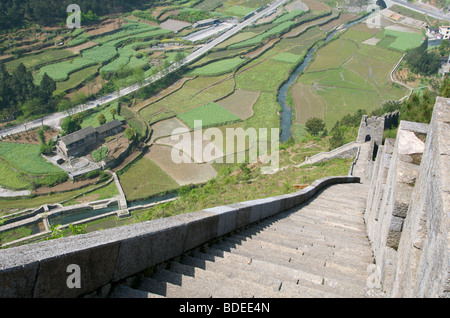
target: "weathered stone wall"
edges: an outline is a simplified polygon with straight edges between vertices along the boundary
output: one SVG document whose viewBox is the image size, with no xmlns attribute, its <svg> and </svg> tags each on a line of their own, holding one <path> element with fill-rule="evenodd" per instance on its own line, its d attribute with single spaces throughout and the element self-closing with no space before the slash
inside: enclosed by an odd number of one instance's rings
<svg viewBox="0 0 450 318">
<path fill-rule="evenodd" d="M 380 117 L 374 117 L 376 116 L 368 117 L 367 115 L 363 115 L 360 125 L 359 131 L 358 133 L 357 142 L 362 143 L 369 141 L 374 141 L 377 146 L 381 145 L 383 140 L 383 133 L 385 122 L 384 116 Z"/>
<path fill-rule="evenodd" d="M 398 257 L 395 267 L 392 287 L 389 294 L 393 297 L 448 297 L 450 288 L 449 272 L 450 224 L 450 112 L 450 99 L 438 97 L 434 109 L 429 131 L 427 137 L 424 154 L 421 161 L 420 170 L 407 214 L 402 235 L 398 249 Z"/>
<path fill-rule="evenodd" d="M 373 167 L 371 185 L 367 201 L 365 217 L 369 239 L 371 240 L 377 265 L 377 269 L 386 295 L 393 297 L 437 297 L 446 293 L 444 285 L 448 284 L 448 245 L 449 215 L 449 177 L 450 105 L 450 100 L 439 98 L 435 106 L 432 121 L 430 125 L 402 121 L 399 126 L 396 140 L 387 139 L 384 145 L 380 146 Z"/>
</svg>

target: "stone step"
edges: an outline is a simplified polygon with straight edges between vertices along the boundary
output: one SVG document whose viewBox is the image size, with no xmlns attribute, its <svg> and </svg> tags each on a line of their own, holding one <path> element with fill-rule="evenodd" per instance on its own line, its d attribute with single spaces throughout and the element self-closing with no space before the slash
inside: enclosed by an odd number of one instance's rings
<svg viewBox="0 0 450 318">
<path fill-rule="evenodd" d="M 245 297 L 237 290 L 230 288 L 223 289 L 216 280 L 211 281 L 207 280 L 201 281 L 191 277 L 172 272 L 172 271 L 164 269 L 159 269 L 150 277 L 161 283 L 165 283 L 165 297 L 170 298 L 192 298 L 194 294 L 196 298 L 208 298 L 212 297 L 212 293 L 215 292 L 219 293 L 221 297 L 227 298 L 232 297 Z M 139 289 L 144 288 L 140 284 Z"/>
<path fill-rule="evenodd" d="M 219 275 L 223 274 L 230 278 L 246 279 L 259 284 L 263 285 L 267 288 L 269 288 L 274 291 L 278 291 L 281 285 L 281 281 L 280 280 L 257 271 L 252 267 L 250 259 L 244 258 L 238 260 L 227 258 L 216 258 L 207 254 L 196 252 L 192 257 L 190 256 L 185 257 L 181 262 L 183 264 L 197 267 L 207 271 L 213 272 Z"/>
<path fill-rule="evenodd" d="M 237 243 L 244 244 L 270 250 L 274 250 L 276 253 L 281 252 L 286 257 L 293 259 L 297 259 L 301 258 L 310 260 L 311 263 L 321 264 L 325 261 L 335 263 L 341 265 L 345 267 L 351 267 L 363 271 L 367 269 L 368 264 L 373 262 L 365 262 L 360 260 L 359 258 L 349 259 L 345 257 L 339 256 L 334 255 L 334 253 L 326 255 L 323 253 L 316 255 L 312 253 L 306 248 L 293 248 L 261 240 L 257 240 L 251 239 L 244 236 L 234 235 L 230 239 Z"/>
<path fill-rule="evenodd" d="M 324 290 L 320 290 L 309 288 L 300 284 L 289 282 L 284 282 L 281 286 L 280 293 L 287 296 L 282 297 L 289 297 L 293 298 L 297 297 L 302 298 L 338 298 L 343 297 L 333 293 L 331 293 Z"/>
<path fill-rule="evenodd" d="M 109 298 L 164 298 L 162 296 L 148 292 L 141 290 L 135 289 L 122 285 L 118 285 L 113 288 L 109 296 Z"/>
<path fill-rule="evenodd" d="M 235 276 L 233 278 L 222 273 L 216 273 L 204 270 L 200 268 L 186 264 L 185 264 L 175 262 L 171 264 L 170 271 L 195 278 L 198 281 L 204 282 L 205 281 L 215 281 L 221 284 L 221 286 L 228 286 L 239 290 L 241 294 L 248 298 L 249 297 L 264 297 L 268 298 L 273 297 L 278 297 L 277 291 L 278 293 L 279 286 L 271 286 L 263 285 L 257 282 L 252 281 L 247 277 L 243 279 Z M 212 297 L 222 297 L 222 296 L 212 291 Z"/>
<path fill-rule="evenodd" d="M 293 208 L 291 211 L 301 211 L 301 215 L 318 216 L 327 217 L 333 219 L 337 219 L 343 222 L 347 222 L 351 224 L 355 224 L 360 225 L 364 217 L 364 208 L 361 208 L 361 210 L 355 211 L 354 209 L 344 208 L 337 210 L 335 208 L 320 202 L 315 201 L 307 205 L 300 207 Z"/>
<path fill-rule="evenodd" d="M 214 248 L 223 250 L 227 252 L 237 254 L 251 258 L 260 260 L 277 265 L 281 265 L 293 269 L 298 269 L 305 273 L 308 273 L 317 276 L 325 277 L 339 282 L 344 285 L 347 285 L 352 288 L 358 289 L 366 287 L 366 283 L 367 277 L 364 277 L 363 274 L 357 276 L 352 272 L 344 271 L 343 268 L 334 265 L 330 265 L 326 262 L 320 267 L 312 267 L 292 259 L 291 260 L 281 259 L 275 256 L 267 254 L 257 250 L 248 250 L 241 248 L 237 248 L 234 244 L 223 242 L 217 245 L 214 245 Z"/>
<path fill-rule="evenodd" d="M 270 233 L 263 232 L 257 233 L 249 231 L 243 231 L 239 233 L 248 238 L 257 241 L 262 241 L 275 244 L 280 245 L 294 249 L 302 250 L 307 255 L 311 255 L 316 258 L 329 257 L 341 257 L 349 260 L 350 261 L 358 261 L 372 263 L 373 261 L 373 255 L 371 250 L 363 249 L 359 249 L 357 250 L 346 247 L 341 247 L 332 242 L 328 242 L 324 240 L 320 241 L 310 237 L 303 237 L 297 238 L 293 237 L 289 238 L 274 231 Z"/>
<path fill-rule="evenodd" d="M 280 289 L 282 283 L 289 282 L 301 285 L 302 286 L 315 289 L 339 296 L 346 297 L 363 297 L 362 292 L 356 292 L 352 289 L 340 286 L 338 282 L 319 276 L 299 271 L 295 269 L 258 260 L 217 250 L 214 250 L 214 256 L 211 252 L 211 248 L 208 254 L 197 252 L 193 253 L 193 257 L 188 257 L 183 261 L 193 266 L 197 266 L 205 270 L 220 273 L 224 273 L 227 275 L 239 275 L 251 280 L 256 279 L 259 284 L 275 286 Z"/>
<path fill-rule="evenodd" d="M 354 238 L 355 243 L 366 245 L 367 234 L 362 230 L 338 223 L 333 222 L 326 219 L 322 219 L 319 217 L 312 217 L 296 214 L 281 220 L 274 222 L 270 220 L 264 220 L 260 223 L 269 225 L 273 228 L 282 230 L 285 229 L 294 231 L 297 229 L 307 229 L 328 236 L 336 236 L 340 237 L 345 236 L 350 238 Z"/>
<path fill-rule="evenodd" d="M 325 249 L 330 248 L 356 256 L 371 257 L 372 253 L 369 243 L 361 242 L 356 243 L 352 240 L 345 240 L 338 236 L 330 237 L 305 228 L 299 229 L 295 231 L 289 230 L 279 230 L 272 228 L 267 228 L 258 232 L 255 231 L 256 227 L 250 230 L 243 230 L 238 233 L 244 236 L 250 236 L 256 239 L 274 240 L 277 244 L 297 248 L 305 246 L 316 246 L 319 248 L 323 246 Z"/>
<path fill-rule="evenodd" d="M 280 265 L 293 264 L 289 266 L 300 266 L 309 270 L 316 269 L 315 273 L 323 273 L 323 276 L 327 276 L 327 274 L 349 276 L 355 279 L 364 280 L 364 285 L 367 278 L 366 270 L 368 265 L 359 267 L 353 266 L 349 267 L 341 264 L 337 264 L 329 260 L 318 259 L 305 256 L 300 253 L 287 253 L 280 248 L 276 248 L 263 244 L 257 243 L 250 241 L 238 241 L 231 239 L 227 239 L 221 243 L 225 246 L 233 248 L 243 255 L 250 257 L 272 262 Z"/>
</svg>

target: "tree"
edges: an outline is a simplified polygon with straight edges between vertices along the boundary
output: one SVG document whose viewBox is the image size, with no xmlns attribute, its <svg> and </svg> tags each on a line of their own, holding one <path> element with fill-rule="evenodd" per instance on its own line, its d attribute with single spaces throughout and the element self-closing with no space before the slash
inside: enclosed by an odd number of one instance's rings
<svg viewBox="0 0 450 318">
<path fill-rule="evenodd" d="M 428 42 L 427 37 L 420 46 L 411 50 L 406 54 L 405 59 L 406 63 L 410 68 L 413 73 L 429 76 L 434 74 L 438 72 L 440 65 L 440 60 L 439 55 L 435 52 L 427 52 Z"/>
<path fill-rule="evenodd" d="M 125 137 L 129 140 L 131 141 L 134 140 L 134 139 L 136 135 L 135 131 L 131 128 L 127 128 L 124 132 Z"/>
<path fill-rule="evenodd" d="M 184 55 L 182 52 L 178 51 L 175 56 L 174 59 L 174 63 L 179 64 L 181 64 L 184 59 L 185 56 Z"/>
<path fill-rule="evenodd" d="M 26 69 L 23 63 L 20 63 L 18 67 L 13 71 L 10 83 L 10 88 L 14 91 L 15 95 L 16 102 L 22 103 L 28 100 L 37 96 L 37 89 L 34 83 L 34 79 L 32 73 Z"/>
<path fill-rule="evenodd" d="M 39 98 L 34 98 L 24 102 L 22 106 L 22 111 L 24 115 L 26 118 L 30 117 L 34 115 L 38 115 L 42 113 L 43 109 L 44 108 L 42 103 Z"/>
<path fill-rule="evenodd" d="M 380 8 L 381 9 L 385 9 L 387 6 L 384 0 L 377 0 L 376 2 L 376 6 L 377 4 Z"/>
<path fill-rule="evenodd" d="M 333 129 L 331 132 L 331 137 L 329 141 L 330 143 L 330 147 L 333 149 L 337 148 L 343 145 L 344 143 L 344 137 L 339 124 L 337 124 Z"/>
<path fill-rule="evenodd" d="M 325 127 L 324 121 L 322 119 L 318 118 L 311 118 L 309 119 L 308 119 L 305 125 L 308 131 L 311 135 L 316 136 L 320 133 L 319 132 L 323 131 Z"/>
<path fill-rule="evenodd" d="M 443 56 L 448 55 L 450 50 L 450 42 L 447 40 L 445 38 L 439 46 L 438 49 L 440 55 Z"/>
<path fill-rule="evenodd" d="M 77 126 L 81 127 L 81 126 L 83 122 L 83 116 L 79 113 L 72 115 L 72 121 L 74 121 L 75 122 Z"/>
<path fill-rule="evenodd" d="M 68 117 L 64 119 L 61 125 L 61 129 L 63 130 L 63 134 L 66 135 L 74 132 L 82 128 L 81 127 L 72 117 Z"/>
<path fill-rule="evenodd" d="M 106 123 L 106 118 L 104 114 L 102 113 L 100 113 L 97 117 L 97 119 L 100 125 L 102 125 Z"/>
<path fill-rule="evenodd" d="M 1 96 L 0 103 L 0 110 L 4 113 L 8 112 L 9 113 L 14 109 L 15 101 L 15 94 L 11 87 L 11 76 L 7 70 L 5 65 L 2 61 L 0 64 L 0 98 Z"/>
<path fill-rule="evenodd" d="M 38 89 L 38 95 L 42 103 L 48 104 L 49 100 L 53 97 L 53 93 L 56 89 L 56 83 L 52 78 L 47 75 L 47 73 L 44 73 L 40 85 Z"/>
<path fill-rule="evenodd" d="M 68 112 L 66 113 L 70 116 L 73 115 L 73 103 L 68 99 L 63 98 L 63 99 L 60 100 L 58 104 L 58 111 L 61 112 Z"/>
<path fill-rule="evenodd" d="M 114 120 L 115 118 L 116 113 L 117 115 L 117 109 L 116 108 L 112 108 L 111 107 L 110 112 L 112 116 Z"/>
</svg>

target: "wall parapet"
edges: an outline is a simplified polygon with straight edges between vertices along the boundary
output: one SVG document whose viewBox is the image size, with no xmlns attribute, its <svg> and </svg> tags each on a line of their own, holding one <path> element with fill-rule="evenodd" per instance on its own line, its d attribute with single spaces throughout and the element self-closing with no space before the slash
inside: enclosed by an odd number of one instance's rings
<svg viewBox="0 0 450 318">
<path fill-rule="evenodd" d="M 435 104 L 430 125 L 425 124 L 401 121 L 398 130 L 396 139 L 386 139 L 385 144 L 378 148 L 378 154 L 372 170 L 372 178 L 367 200 L 365 216 L 368 234 L 371 241 L 379 275 L 386 295 L 390 297 L 447 297 L 450 289 L 449 244 L 450 180 L 449 174 L 450 168 L 450 99 L 438 97 Z"/>
<path fill-rule="evenodd" d="M 204 210 L 146 222 L 74 236 L 6 249 L 0 251 L 0 297 L 28 298 L 35 297 L 76 297 L 93 291 L 109 283 L 118 281 L 176 257 L 211 240 L 258 221 L 297 206 L 310 199 L 320 190 L 330 185 L 341 183 L 358 183 L 361 178 L 350 176 L 329 177 L 318 180 L 303 190 L 289 194 L 210 208 Z M 79 265 L 81 277 L 81 288 L 67 288 L 67 280 L 70 274 L 66 271 L 71 264 Z"/>
</svg>

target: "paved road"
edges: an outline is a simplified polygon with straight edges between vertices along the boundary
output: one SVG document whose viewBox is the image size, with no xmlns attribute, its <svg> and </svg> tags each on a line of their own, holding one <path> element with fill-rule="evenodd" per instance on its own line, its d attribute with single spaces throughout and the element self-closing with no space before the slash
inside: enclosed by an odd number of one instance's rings
<svg viewBox="0 0 450 318">
<path fill-rule="evenodd" d="M 224 33 L 209 43 L 201 47 L 183 60 L 183 62 L 176 65 L 171 65 L 165 74 L 160 73 L 147 79 L 143 85 L 136 84 L 126 88 L 121 89 L 119 93 L 114 92 L 86 104 L 75 106 L 70 112 L 72 114 L 76 113 L 99 106 L 117 99 L 121 96 L 127 95 L 135 91 L 156 81 L 164 76 L 195 60 L 216 46 L 252 23 L 267 13 L 283 4 L 286 0 L 278 0 L 268 7 L 245 21 L 238 24 L 233 28 Z M 58 127 L 61 120 L 69 115 L 69 112 L 58 112 L 41 118 L 0 131 L 0 137 L 21 132 L 41 126 L 42 124 L 54 127 Z"/>
<path fill-rule="evenodd" d="M 389 7 L 395 4 L 399 5 L 420 13 L 439 19 L 450 21 L 450 15 L 446 14 L 442 11 L 436 8 L 432 8 L 426 9 L 424 7 L 420 7 L 412 3 L 408 3 L 407 1 L 397 0 L 387 0 L 385 1 L 388 7 Z"/>
</svg>

